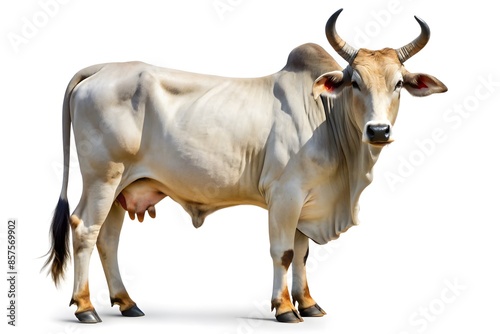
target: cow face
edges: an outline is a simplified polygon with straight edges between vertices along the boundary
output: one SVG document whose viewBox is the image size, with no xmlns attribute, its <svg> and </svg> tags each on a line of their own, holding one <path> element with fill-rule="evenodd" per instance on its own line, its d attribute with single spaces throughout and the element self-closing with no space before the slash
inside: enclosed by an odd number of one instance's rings
<svg viewBox="0 0 500 334">
<path fill-rule="evenodd" d="M 334 48 L 349 64 L 343 71 L 335 71 L 323 74 L 313 84 L 313 94 L 315 98 L 324 93 L 331 96 L 336 97 L 344 90 L 349 90 L 346 98 L 350 100 L 349 116 L 362 135 L 362 141 L 375 146 L 383 146 L 393 141 L 392 134 L 392 127 L 396 119 L 399 107 L 400 92 L 404 87 L 411 94 L 415 96 L 424 96 L 447 91 L 446 86 L 433 76 L 421 73 L 411 73 L 406 70 L 403 63 L 423 48 L 430 38 L 430 30 L 425 22 L 416 18 L 421 28 L 421 35 L 410 43 L 398 49 L 387 48 L 375 51 L 364 49 L 355 49 L 340 38 L 335 29 L 335 23 L 342 9 L 332 15 L 326 26 L 327 39 Z"/>
<path fill-rule="evenodd" d="M 392 129 L 398 113 L 401 89 L 405 89 L 414 96 L 425 96 L 435 93 L 446 91 L 446 86 L 433 76 L 420 73 L 411 73 L 406 70 L 398 58 L 396 50 L 392 49 L 385 49 L 376 51 L 360 49 L 351 64 L 343 71 L 336 71 L 323 74 L 314 82 L 313 93 L 316 99 L 322 93 L 335 97 L 344 90 L 350 90 L 349 99 L 351 100 L 350 117 L 362 135 L 362 141 L 375 146 L 383 146 L 393 141 Z"/>
</svg>

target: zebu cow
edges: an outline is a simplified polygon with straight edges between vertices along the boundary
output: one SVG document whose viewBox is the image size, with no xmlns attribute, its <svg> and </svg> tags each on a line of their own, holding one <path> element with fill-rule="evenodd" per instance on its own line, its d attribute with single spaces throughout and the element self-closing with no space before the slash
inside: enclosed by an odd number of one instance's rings
<svg viewBox="0 0 500 334">
<path fill-rule="evenodd" d="M 426 23 L 416 17 L 422 31 L 414 41 L 398 49 L 387 48 L 380 50 L 354 49 L 337 34 L 335 27 L 340 9 L 327 21 L 326 34 L 331 45 L 349 64 L 344 69 L 320 46 L 313 44 L 300 45 L 290 53 L 286 66 L 279 72 L 262 78 L 235 79 L 195 74 L 161 68 L 138 62 L 97 65 L 79 71 L 70 82 L 66 91 L 63 109 L 64 176 L 62 189 L 51 227 L 52 245 L 48 261 L 55 284 L 62 277 L 69 254 L 69 226 L 73 232 L 74 288 L 71 303 L 77 305 L 76 316 L 82 322 L 101 322 L 90 300 L 88 272 L 91 253 L 96 243 L 106 277 L 112 305 L 117 304 L 124 316 L 143 316 L 142 312 L 128 295 L 120 276 L 117 260 L 117 247 L 125 212 L 142 221 L 146 211 L 154 218 L 156 204 L 168 195 L 190 214 L 194 227 L 200 227 L 208 215 L 219 209 L 240 204 L 252 204 L 268 209 L 270 248 L 274 269 L 274 280 L 271 305 L 279 322 L 299 322 L 304 317 L 325 315 L 309 292 L 305 270 L 309 239 L 323 245 L 357 224 L 358 200 L 362 191 L 372 180 L 372 169 L 383 147 L 393 141 L 392 130 L 399 107 L 400 93 L 403 87 L 412 95 L 423 96 L 447 91 L 447 87 L 431 75 L 408 72 L 402 64 L 423 48 L 431 35 Z M 67 197 L 71 122 L 73 127 L 83 181 L 83 190 L 80 202 L 70 217 Z M 286 276 L 290 264 L 293 268 L 293 283 L 290 297 Z M 102 145 L 92 145 L 91 136 L 101 136 Z M 208 185 L 214 188 L 209 194 L 197 191 Z"/>
</svg>

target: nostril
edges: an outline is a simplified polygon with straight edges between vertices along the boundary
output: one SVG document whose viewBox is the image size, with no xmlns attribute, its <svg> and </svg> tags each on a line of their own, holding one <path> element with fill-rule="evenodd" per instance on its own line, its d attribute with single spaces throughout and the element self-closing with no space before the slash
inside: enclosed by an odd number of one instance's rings
<svg viewBox="0 0 500 334">
<path fill-rule="evenodd" d="M 369 125 L 367 128 L 367 135 L 369 140 L 372 141 L 375 136 L 375 132 L 372 125 Z"/>
<path fill-rule="evenodd" d="M 384 134 L 387 141 L 388 140 L 390 136 L 390 126 L 388 125 L 387 124 L 385 130 Z"/>
<path fill-rule="evenodd" d="M 384 124 L 382 125 L 368 125 L 366 131 L 367 136 L 370 141 L 373 142 L 384 142 L 389 140 L 390 136 L 390 125 Z"/>
</svg>

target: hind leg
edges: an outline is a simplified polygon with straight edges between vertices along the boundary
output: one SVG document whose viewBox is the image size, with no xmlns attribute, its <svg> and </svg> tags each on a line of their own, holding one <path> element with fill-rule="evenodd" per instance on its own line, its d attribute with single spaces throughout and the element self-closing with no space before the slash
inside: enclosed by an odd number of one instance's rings
<svg viewBox="0 0 500 334">
<path fill-rule="evenodd" d="M 97 241 L 97 247 L 108 285 L 111 301 L 111 305 L 119 305 L 122 315 L 133 317 L 145 315 L 137 306 L 135 302 L 129 297 L 122 280 L 119 269 L 117 254 L 120 233 L 122 228 L 125 211 L 120 205 L 115 203 L 112 207 L 100 231 Z"/>
<path fill-rule="evenodd" d="M 90 300 L 89 283 L 89 265 L 92 252 L 96 244 L 101 227 L 105 220 L 113 204 L 117 182 L 110 180 L 106 182 L 95 180 L 90 184 L 84 178 L 82 198 L 70 219 L 73 239 L 74 269 L 74 284 L 73 293 L 70 305 L 76 304 L 77 308 L 75 315 L 81 322 L 92 323 L 100 322 L 101 320 L 97 314 Z"/>
</svg>

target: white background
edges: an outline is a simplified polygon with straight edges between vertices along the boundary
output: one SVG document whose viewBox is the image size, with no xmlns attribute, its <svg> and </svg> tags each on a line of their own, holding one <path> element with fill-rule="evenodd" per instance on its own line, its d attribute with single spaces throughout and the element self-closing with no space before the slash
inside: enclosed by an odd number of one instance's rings
<svg viewBox="0 0 500 334">
<path fill-rule="evenodd" d="M 18 329 L 6 325 L 7 286 L 4 278 L 1 286 L 2 332 L 65 333 L 108 333 L 112 331 L 191 333 L 388 333 L 498 333 L 500 306 L 498 199 L 498 149 L 500 70 L 497 63 L 499 23 L 492 1 L 456 2 L 386 0 L 368 1 L 293 1 L 236 0 L 174 1 L 132 0 L 124 1 L 3 1 L 0 6 L 1 38 L 1 161 L 1 253 L 6 253 L 6 223 L 9 217 L 18 218 L 19 275 L 18 288 Z M 283 68 L 290 50 L 305 42 L 316 42 L 333 54 L 324 34 L 324 26 L 331 13 L 343 7 L 338 23 L 339 33 L 354 46 L 372 48 L 399 47 L 415 38 L 420 30 L 412 15 L 418 15 L 430 25 L 433 36 L 425 49 L 405 64 L 408 70 L 434 74 L 448 86 L 448 93 L 419 99 L 403 93 L 397 127 L 398 139 L 381 153 L 373 184 L 361 195 L 361 225 L 325 246 L 311 245 L 309 281 L 312 295 L 329 315 L 294 325 L 276 323 L 270 309 L 272 267 L 268 249 L 266 211 L 248 206 L 228 209 L 210 215 L 201 229 L 194 229 L 187 214 L 176 204 L 166 199 L 157 206 L 157 218 L 140 223 L 126 220 L 122 234 L 119 257 L 127 289 L 147 316 L 133 319 L 121 317 L 117 308 L 110 308 L 104 276 L 95 252 L 90 275 L 92 300 L 104 323 L 89 326 L 77 323 L 69 304 L 72 288 L 72 264 L 61 287 L 56 289 L 45 272 L 40 272 L 47 249 L 50 220 L 59 195 L 62 175 L 61 108 L 65 87 L 75 72 L 91 64 L 115 61 L 140 60 L 165 67 L 235 77 L 255 77 L 273 73 Z M 69 189 L 71 209 L 76 206 L 82 188 L 74 150 Z M 226 11 L 215 9 L 214 4 L 227 4 Z M 430 143 L 433 133 L 439 133 L 438 142 Z M 42 3 L 58 3 L 49 9 Z M 36 23 L 35 30 L 25 27 Z M 334 54 L 341 65 L 346 63 Z"/>
</svg>

